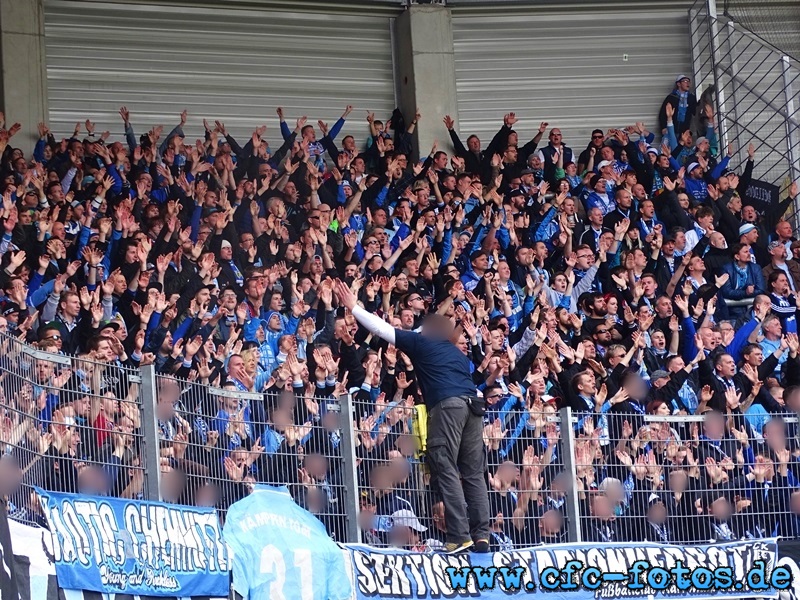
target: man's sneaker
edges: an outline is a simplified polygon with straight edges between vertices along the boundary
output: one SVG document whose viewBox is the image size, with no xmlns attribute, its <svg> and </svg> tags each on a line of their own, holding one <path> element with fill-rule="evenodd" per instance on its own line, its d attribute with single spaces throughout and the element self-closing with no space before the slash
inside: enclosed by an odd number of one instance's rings
<svg viewBox="0 0 800 600">
<path fill-rule="evenodd" d="M 458 554 L 464 552 L 468 550 L 473 546 L 473 540 L 469 540 L 459 543 L 446 543 L 444 550 L 445 554 Z"/>
<path fill-rule="evenodd" d="M 472 552 L 477 553 L 489 553 L 490 549 L 489 542 L 487 539 L 480 539 L 474 542 L 474 547 Z"/>
</svg>

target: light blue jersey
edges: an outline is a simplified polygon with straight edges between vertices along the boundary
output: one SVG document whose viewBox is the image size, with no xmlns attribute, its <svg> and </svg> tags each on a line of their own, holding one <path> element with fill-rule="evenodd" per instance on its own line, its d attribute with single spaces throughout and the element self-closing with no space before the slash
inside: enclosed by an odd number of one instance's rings
<svg viewBox="0 0 800 600">
<path fill-rule="evenodd" d="M 330 539 L 323 524 L 314 516 L 296 504 L 286 489 L 259 485 L 255 492 L 232 505 L 227 514 L 223 535 L 233 553 L 233 588 L 247 600 L 347 600 L 352 596 L 351 586 L 341 549 Z"/>
</svg>

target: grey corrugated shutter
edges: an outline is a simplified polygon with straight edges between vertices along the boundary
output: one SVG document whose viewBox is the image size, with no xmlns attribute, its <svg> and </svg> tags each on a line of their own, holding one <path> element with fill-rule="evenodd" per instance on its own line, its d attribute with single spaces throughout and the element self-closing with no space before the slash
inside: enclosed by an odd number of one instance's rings
<svg viewBox="0 0 800 600">
<path fill-rule="evenodd" d="M 531 138 L 542 120 L 562 129 L 566 144 L 576 150 L 585 148 L 593 128 L 618 128 L 642 121 L 657 134 L 657 113 L 664 98 L 671 90 L 676 75 L 685 72 L 691 76 L 687 6 L 671 5 L 667 8 L 640 3 L 637 9 L 618 10 L 601 2 L 589 7 L 480 9 L 460 7 L 453 3 L 453 30 L 459 117 L 458 129 L 463 138 L 472 133 L 478 134 L 485 145 L 502 124 L 502 115 L 511 110 L 517 113 L 521 144 Z"/>
<path fill-rule="evenodd" d="M 248 137 L 256 124 L 268 123 L 267 137 L 273 141 L 277 135 L 276 106 L 284 106 L 288 122 L 305 113 L 314 126 L 318 118 L 332 124 L 350 102 L 355 108 L 345 132 L 366 136 L 365 111 L 372 110 L 385 118 L 395 105 L 390 24 L 393 9 L 386 7 L 357 11 L 352 7 L 304 6 L 293 11 L 286 2 L 246 9 L 231 1 L 213 6 L 154 2 L 88 2 L 84 0 L 45 0 L 45 17 L 50 123 L 57 135 L 71 134 L 75 123 L 88 117 L 97 122 L 98 132 L 107 129 L 118 135 L 122 130 L 118 108 L 127 105 L 138 134 L 157 123 L 171 129 L 184 107 L 190 111 L 188 135 L 193 138 L 202 131 L 201 118 L 221 119 L 235 136 Z"/>
</svg>

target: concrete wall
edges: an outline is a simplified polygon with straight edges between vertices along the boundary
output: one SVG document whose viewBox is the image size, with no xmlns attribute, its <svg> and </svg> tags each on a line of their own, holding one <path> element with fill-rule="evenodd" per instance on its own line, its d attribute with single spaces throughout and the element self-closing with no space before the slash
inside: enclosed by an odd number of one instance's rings
<svg viewBox="0 0 800 600">
<path fill-rule="evenodd" d="M 400 107 L 407 120 L 412 120 L 416 107 L 420 108 L 422 116 L 416 131 L 420 152 L 423 157 L 429 153 L 435 139 L 439 140 L 439 148 L 450 149 L 450 142 L 441 120 L 444 114 L 448 114 L 458 121 L 451 13 L 447 8 L 437 5 L 413 5 L 396 19 L 396 66 Z"/>
<path fill-rule="evenodd" d="M 33 142 L 38 137 L 37 123 L 47 120 L 46 62 L 44 48 L 44 19 L 43 0 L 0 0 L 0 62 L 2 69 L 0 80 L 0 107 L 6 115 L 6 128 L 15 122 L 22 124 L 22 129 L 13 139 L 11 143 L 29 152 Z"/>
</svg>

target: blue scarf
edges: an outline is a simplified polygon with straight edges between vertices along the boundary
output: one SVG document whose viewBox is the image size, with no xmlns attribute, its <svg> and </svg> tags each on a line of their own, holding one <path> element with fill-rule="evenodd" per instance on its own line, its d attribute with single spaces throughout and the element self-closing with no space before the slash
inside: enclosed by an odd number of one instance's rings
<svg viewBox="0 0 800 600">
<path fill-rule="evenodd" d="M 677 119 L 679 123 L 683 123 L 686 119 L 686 115 L 688 108 L 688 92 L 682 92 L 676 89 L 675 92 L 679 99 L 677 115 Z"/>
<path fill-rule="evenodd" d="M 736 289 L 741 289 L 746 287 L 747 278 L 748 272 L 747 268 L 740 268 L 734 261 L 733 265 L 737 276 Z"/>
</svg>

